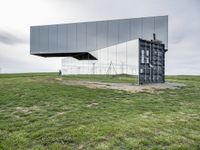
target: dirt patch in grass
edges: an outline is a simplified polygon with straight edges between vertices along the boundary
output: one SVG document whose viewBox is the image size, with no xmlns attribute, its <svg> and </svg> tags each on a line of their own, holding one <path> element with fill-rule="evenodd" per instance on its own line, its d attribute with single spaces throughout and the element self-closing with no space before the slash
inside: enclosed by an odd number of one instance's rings
<svg viewBox="0 0 200 150">
<path fill-rule="evenodd" d="M 112 83 L 98 82 L 79 80 L 66 80 L 61 83 L 64 83 L 66 85 L 75 85 L 84 86 L 88 88 L 95 89 L 111 89 L 116 90 L 125 91 L 133 93 L 140 92 L 154 92 L 155 90 L 166 89 L 176 89 L 185 86 L 184 84 L 176 83 L 167 83 L 169 82 L 163 83 L 154 84 L 140 85 L 134 85 L 130 83 Z"/>
<path fill-rule="evenodd" d="M 87 107 L 99 106 L 98 105 L 100 104 L 96 103 L 90 103 L 92 104 L 88 104 Z"/>
<path fill-rule="evenodd" d="M 16 107 L 16 111 L 18 112 L 27 113 L 33 113 L 31 112 L 39 110 L 38 106 L 34 106 L 30 107 Z"/>
</svg>

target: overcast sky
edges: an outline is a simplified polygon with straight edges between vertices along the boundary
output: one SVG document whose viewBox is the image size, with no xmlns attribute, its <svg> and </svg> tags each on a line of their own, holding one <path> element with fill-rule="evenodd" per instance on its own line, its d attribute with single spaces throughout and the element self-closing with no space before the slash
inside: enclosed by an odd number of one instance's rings
<svg viewBox="0 0 200 150">
<path fill-rule="evenodd" d="M 152 16 L 169 15 L 169 49 L 166 55 L 166 74 L 200 74 L 200 51 L 199 47 L 200 41 L 200 0 L 0 0 L 0 64 L 1 72 L 21 72 L 58 71 L 61 66 L 61 58 L 44 58 L 30 55 L 29 37 L 30 35 L 30 26 L 35 25 L 66 23 L 85 21 L 103 20 L 140 17 Z"/>
</svg>

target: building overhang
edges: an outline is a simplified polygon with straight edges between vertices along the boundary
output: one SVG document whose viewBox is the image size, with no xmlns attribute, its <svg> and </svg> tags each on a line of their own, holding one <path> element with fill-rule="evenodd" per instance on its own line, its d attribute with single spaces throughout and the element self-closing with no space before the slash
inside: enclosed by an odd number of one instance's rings
<svg viewBox="0 0 200 150">
<path fill-rule="evenodd" d="M 79 60 L 97 60 L 97 58 L 88 52 L 79 52 L 75 53 L 34 53 L 36 54 L 32 53 L 32 55 L 35 55 L 43 57 L 71 57 L 75 58 Z"/>
</svg>

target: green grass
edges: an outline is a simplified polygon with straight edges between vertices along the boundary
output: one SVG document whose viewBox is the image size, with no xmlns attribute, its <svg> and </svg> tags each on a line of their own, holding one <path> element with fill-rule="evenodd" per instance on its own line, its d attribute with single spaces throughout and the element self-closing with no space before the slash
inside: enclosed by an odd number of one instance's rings
<svg viewBox="0 0 200 150">
<path fill-rule="evenodd" d="M 0 149 L 92 149 L 183 149 L 200 149 L 200 76 L 168 76 L 167 80 L 171 82 L 179 82 L 188 85 L 180 89 L 172 90 L 159 90 L 153 93 L 144 92 L 138 93 L 131 93 L 102 89 L 89 89 L 84 87 L 74 86 L 69 86 L 62 84 L 57 75 L 53 73 L 29 74 L 0 75 Z M 135 82 L 136 78 L 131 76 L 127 77 L 93 76 L 65 76 L 63 80 L 79 80 L 81 79 L 93 81 L 112 82 Z"/>
</svg>

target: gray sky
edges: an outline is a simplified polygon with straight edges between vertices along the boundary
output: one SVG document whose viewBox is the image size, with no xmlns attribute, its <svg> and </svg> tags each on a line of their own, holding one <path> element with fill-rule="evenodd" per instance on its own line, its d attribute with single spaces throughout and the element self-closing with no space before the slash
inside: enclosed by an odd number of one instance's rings
<svg viewBox="0 0 200 150">
<path fill-rule="evenodd" d="M 0 0 L 0 64 L 1 72 L 27 72 L 50 71 L 58 71 L 61 64 L 61 58 L 45 58 L 29 55 L 29 26 L 36 25 L 66 23 L 84 21 L 104 20 L 113 19 L 129 18 L 151 16 L 169 15 L 169 49 L 166 55 L 166 74 L 200 74 L 200 50 L 198 46 L 200 43 L 200 0 Z"/>
</svg>

